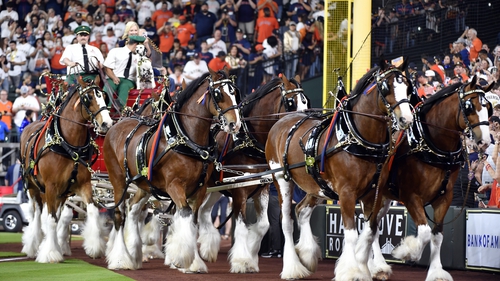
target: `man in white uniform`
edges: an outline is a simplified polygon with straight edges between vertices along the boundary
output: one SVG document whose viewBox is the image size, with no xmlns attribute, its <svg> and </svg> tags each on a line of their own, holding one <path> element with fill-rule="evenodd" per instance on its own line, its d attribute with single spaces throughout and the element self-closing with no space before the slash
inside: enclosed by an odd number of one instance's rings
<svg viewBox="0 0 500 281">
<path fill-rule="evenodd" d="M 87 26 L 81 26 L 75 29 L 76 38 L 78 42 L 67 47 L 65 49 L 61 57 L 59 62 L 67 66 L 67 76 L 66 80 L 69 85 L 75 84 L 77 81 L 77 76 L 80 75 L 85 81 L 94 80 L 98 74 L 98 70 L 102 67 L 104 60 L 103 56 L 100 50 L 94 46 L 88 45 L 91 29 Z"/>
<path fill-rule="evenodd" d="M 21 85 L 22 66 L 26 64 L 26 57 L 23 52 L 22 52 L 17 49 L 17 45 L 16 41 L 10 41 L 9 45 L 10 49 L 10 52 L 8 52 L 6 57 L 10 64 L 10 68 L 8 74 L 11 80 L 11 85 L 13 85 L 17 88 Z"/>
<path fill-rule="evenodd" d="M 111 50 L 110 51 L 104 63 L 105 71 L 108 77 L 108 84 L 105 88 L 106 92 L 112 96 L 113 96 L 113 92 L 117 92 L 121 104 L 126 106 L 129 90 L 135 88 L 137 65 L 139 57 L 135 52 L 137 45 L 146 41 L 144 36 L 131 35 L 125 47 L 118 47 Z"/>
</svg>

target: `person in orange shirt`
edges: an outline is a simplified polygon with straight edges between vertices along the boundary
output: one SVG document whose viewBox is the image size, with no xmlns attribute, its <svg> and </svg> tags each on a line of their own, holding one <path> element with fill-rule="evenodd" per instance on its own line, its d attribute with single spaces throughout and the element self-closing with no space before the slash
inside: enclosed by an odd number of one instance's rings
<svg viewBox="0 0 500 281">
<path fill-rule="evenodd" d="M 1 121 L 3 121 L 7 126 L 10 131 L 12 128 L 12 108 L 13 104 L 12 102 L 8 100 L 8 94 L 7 90 L 2 89 L 0 92 L 0 113 L 2 114 Z"/>
<path fill-rule="evenodd" d="M 152 20 L 157 28 L 163 27 L 165 22 L 168 22 L 169 19 L 173 17 L 173 12 L 169 10 L 168 9 L 168 5 L 166 1 L 163 1 L 161 9 L 155 11 L 152 16 Z"/>
<path fill-rule="evenodd" d="M 88 44 L 97 48 L 100 48 L 102 43 L 105 43 L 102 39 L 103 35 L 101 32 L 97 32 L 96 34 L 95 32 L 95 40 L 92 41 Z M 109 51 L 106 44 L 106 48 L 105 53 L 108 53 Z"/>
<path fill-rule="evenodd" d="M 196 34 L 196 30 L 194 26 L 189 22 L 187 20 L 185 16 L 181 15 L 180 17 L 179 15 L 180 24 L 177 28 L 177 37 L 179 40 L 182 47 L 186 48 L 190 40 L 195 40 Z"/>
<path fill-rule="evenodd" d="M 114 14 L 115 10 L 116 2 L 115 0 L 99 0 L 98 3 L 99 5 L 104 4 L 106 5 L 106 13 L 109 13 L 110 15 Z"/>
<path fill-rule="evenodd" d="M 428 79 L 423 71 L 418 71 L 416 75 L 416 77 L 418 84 L 417 92 L 419 96 L 419 97 L 424 98 L 424 99 L 429 97 L 435 93 L 434 88 L 433 86 L 428 83 Z"/>
<path fill-rule="evenodd" d="M 477 36 L 477 31 L 472 28 L 467 31 L 467 36 L 471 43 L 471 45 L 469 51 L 469 59 L 471 62 L 475 61 L 478 57 L 479 52 L 482 48 L 482 42 Z"/>
<path fill-rule="evenodd" d="M 275 16 L 278 12 L 278 4 L 272 0 L 259 0 L 258 4 L 257 2 L 258 17 L 259 18 L 265 17 L 265 13 L 264 9 L 267 8 L 270 10 L 270 16 L 276 18 L 276 16 Z"/>
<path fill-rule="evenodd" d="M 466 71 L 466 67 L 462 62 L 458 61 L 455 64 L 454 71 L 456 75 L 461 77 L 463 82 L 468 81 L 469 78 Z"/>
<path fill-rule="evenodd" d="M 225 61 L 226 54 L 224 51 L 220 51 L 217 56 L 218 57 L 213 58 L 208 65 L 208 66 L 211 70 L 216 71 L 223 70 L 225 66 L 226 67 L 229 69 L 231 69 L 230 65 Z"/>
<path fill-rule="evenodd" d="M 279 29 L 279 24 L 276 18 L 272 17 L 270 13 L 270 9 L 266 7 L 265 9 L 264 7 L 264 12 L 265 16 L 263 17 L 259 17 L 256 22 L 255 29 L 254 37 L 254 41 L 261 44 L 267 38 L 273 34 L 273 31 Z"/>
<path fill-rule="evenodd" d="M 168 60 L 167 60 L 174 43 L 175 35 L 169 22 L 165 22 L 163 26 L 158 29 L 157 32 L 159 39 L 159 48 L 162 53 L 162 65 L 168 65 Z"/>
<path fill-rule="evenodd" d="M 63 53 L 65 48 L 63 46 L 62 38 L 58 36 L 55 40 L 55 44 L 53 48 L 50 50 L 50 54 L 51 60 L 50 58 L 51 73 L 55 74 L 59 74 L 63 75 L 67 74 L 66 67 L 66 65 L 61 64 L 59 61 L 62 56 Z"/>
<path fill-rule="evenodd" d="M 445 79 L 445 75 L 443 70 L 437 65 L 433 57 L 428 57 L 427 60 L 427 67 L 428 65 L 429 69 L 435 71 L 438 75 L 439 73 L 440 81 L 438 82 L 443 83 L 444 83 Z"/>
</svg>

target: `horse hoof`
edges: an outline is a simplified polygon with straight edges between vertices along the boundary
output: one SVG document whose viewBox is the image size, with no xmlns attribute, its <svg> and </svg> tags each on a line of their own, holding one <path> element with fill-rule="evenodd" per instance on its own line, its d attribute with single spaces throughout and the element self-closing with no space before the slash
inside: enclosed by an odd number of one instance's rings
<svg viewBox="0 0 500 281">
<path fill-rule="evenodd" d="M 374 276 L 373 277 L 374 280 L 386 281 L 389 280 L 389 274 L 388 274 L 384 272 L 380 272 L 378 273 Z"/>
</svg>

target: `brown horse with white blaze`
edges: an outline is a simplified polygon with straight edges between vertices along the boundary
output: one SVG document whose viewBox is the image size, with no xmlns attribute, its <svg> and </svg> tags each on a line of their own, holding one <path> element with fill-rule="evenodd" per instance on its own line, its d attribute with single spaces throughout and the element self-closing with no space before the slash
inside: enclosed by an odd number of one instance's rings
<svg viewBox="0 0 500 281">
<path fill-rule="evenodd" d="M 320 249 L 311 231 L 309 220 L 313 210 L 319 200 L 338 197 L 345 227 L 343 252 L 337 263 L 335 270 L 335 281 L 354 280 L 372 280 L 367 266 L 368 254 L 357 254 L 354 250 L 359 239 L 354 220 L 356 200 L 362 197 L 387 172 L 383 165 L 391 146 L 389 128 L 394 125 L 401 129 L 407 128 L 413 119 L 407 98 L 411 91 L 410 83 L 402 74 L 405 64 L 398 67 L 387 65 L 373 68 L 361 78 L 348 99 L 343 100 L 335 117 L 326 119 L 298 113 L 286 116 L 278 121 L 270 130 L 266 146 L 266 158 L 270 167 L 274 172 L 274 183 L 278 191 L 282 213 L 282 225 L 285 241 L 281 279 L 297 279 L 306 277 L 316 270 Z M 294 246 L 291 210 L 294 183 L 308 194 L 296 207 L 297 220 L 300 228 L 300 241 Z M 371 244 L 370 237 L 359 237 Z M 323 164 L 322 169 L 317 163 Z M 387 120 L 394 120 L 395 124 Z"/>
<path fill-rule="evenodd" d="M 235 94 L 237 90 L 232 80 L 228 78 L 227 71 L 215 72 L 211 71 L 195 80 L 176 96 L 176 101 L 170 110 L 166 112 L 160 123 L 155 125 L 143 123 L 141 118 L 124 118 L 110 129 L 104 141 L 104 159 L 114 191 L 116 208 L 113 228 L 108 242 L 106 254 L 109 269 L 137 269 L 142 267 L 142 244 L 138 226 L 141 210 L 150 195 L 170 197 L 175 204 L 176 210 L 172 223 L 169 227 L 168 238 L 165 245 L 165 264 L 181 268 L 188 268 L 198 254 L 196 240 L 197 232 L 195 226 L 197 213 L 206 193 L 206 182 L 213 168 L 213 155 L 215 148 L 211 127 L 214 115 L 219 120 L 220 126 L 225 132 L 236 133 L 241 125 Z M 128 186 L 132 181 L 137 185 L 138 189 L 133 198 L 122 204 Z M 207 271 L 205 266 L 195 271 Z"/>
<path fill-rule="evenodd" d="M 397 200 L 403 202 L 418 228 L 418 236 L 408 236 L 396 247 L 392 253 L 394 257 L 404 260 L 419 261 L 426 245 L 431 242 L 430 265 L 426 280 L 431 281 L 445 280 L 452 281 L 451 275 L 441 267 L 440 251 L 443 238 L 443 229 L 444 219 L 453 198 L 453 187 L 459 173 L 460 167 L 467 156 L 465 152 L 461 137 L 465 132 L 469 132 L 477 144 L 488 144 L 490 140 L 488 117 L 492 110 L 491 104 L 486 100 L 485 95 L 490 89 L 482 89 L 475 75 L 471 82 L 464 84 L 460 83 L 452 85 L 435 94 L 421 105 L 416 107 L 415 120 L 412 130 L 407 131 L 408 137 L 403 144 L 398 148 L 386 189 L 384 189 L 385 206 L 378 215 L 379 220 L 384 217 L 388 210 L 391 200 Z M 387 279 L 392 272 L 381 253 L 377 231 L 373 246 L 374 257 L 370 264 L 370 270 L 374 278 Z M 424 208 L 428 203 L 434 208 L 433 229 L 428 224 Z M 372 208 L 374 193 L 362 199 L 365 206 L 365 215 L 369 216 Z"/>
<path fill-rule="evenodd" d="M 68 225 L 73 215 L 71 209 L 62 207 L 69 196 L 75 194 L 79 195 L 87 206 L 87 216 L 84 230 L 82 234 L 85 240 L 83 245 L 86 252 L 90 257 L 97 258 L 104 254 L 103 226 L 99 220 L 99 212 L 93 201 L 92 192 L 90 167 L 94 153 L 97 148 L 92 139 L 88 122 L 94 122 L 97 131 L 103 133 L 107 131 L 113 123 L 109 115 L 102 90 L 97 86 L 98 80 L 90 84 L 84 83 L 80 77 L 75 88 L 66 93 L 61 105 L 55 110 L 47 120 L 33 122 L 25 128 L 21 136 L 21 161 L 24 181 L 28 190 L 31 204 L 33 208 L 32 219 L 23 234 L 23 247 L 22 251 L 30 257 L 36 257 L 36 261 L 42 263 L 54 263 L 64 261 L 63 254 L 70 255 L 71 251 L 68 244 Z"/>
<path fill-rule="evenodd" d="M 310 107 L 309 101 L 303 92 L 298 76 L 289 80 L 284 75 L 270 81 L 243 99 L 241 103 L 242 127 L 235 140 L 226 133 L 217 134 L 217 140 L 222 167 L 230 167 L 234 165 L 233 169 L 251 173 L 263 172 L 267 167 L 264 151 L 269 130 L 283 116 L 291 112 L 304 111 Z M 252 185 L 226 190 L 225 194 L 233 198 L 232 212 L 235 223 L 234 243 L 229 253 L 229 261 L 231 265 L 230 273 L 251 273 L 259 271 L 258 262 L 258 253 L 262 239 L 269 227 L 267 212 L 269 195 L 267 184 Z M 199 240 L 201 257 L 209 261 L 216 261 L 220 243 L 220 234 L 213 226 L 211 218 L 211 211 L 214 204 L 221 196 L 221 192 L 211 192 L 200 209 L 199 226 L 200 235 Z M 257 216 L 257 222 L 252 225 L 246 220 L 246 203 L 248 198 L 253 198 Z M 210 185 L 217 188 L 216 181 L 220 181 L 224 178 L 238 176 L 230 170 L 224 170 L 213 173 Z"/>
</svg>

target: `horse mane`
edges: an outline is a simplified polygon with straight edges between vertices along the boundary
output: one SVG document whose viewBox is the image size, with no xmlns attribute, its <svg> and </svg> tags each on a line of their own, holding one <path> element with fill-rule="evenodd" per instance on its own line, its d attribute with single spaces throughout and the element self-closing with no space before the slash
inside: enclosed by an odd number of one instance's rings
<svg viewBox="0 0 500 281">
<path fill-rule="evenodd" d="M 209 72 L 206 72 L 198 78 L 194 80 L 183 90 L 179 93 L 176 99 L 176 102 L 180 108 L 196 91 L 195 90 L 199 87 L 210 74 Z"/>
<path fill-rule="evenodd" d="M 364 75 L 361 78 L 357 83 L 351 93 L 350 98 L 350 99 L 355 100 L 362 94 L 364 90 L 373 77 L 373 74 L 381 69 L 379 66 L 376 66 L 371 69 Z"/>
<path fill-rule="evenodd" d="M 273 79 L 249 95 L 244 98 L 244 101 L 252 101 L 243 107 L 243 116 L 248 116 L 249 114 L 255 106 L 258 100 L 266 95 L 267 95 L 270 90 L 278 85 L 283 82 L 281 78 L 273 78 Z"/>
<path fill-rule="evenodd" d="M 204 82 L 207 77 L 211 75 L 209 72 L 203 74 L 198 78 L 194 80 L 180 93 L 178 95 L 176 99 L 177 106 L 180 108 L 188 99 L 196 92 L 195 90 Z M 228 78 L 226 74 L 223 70 L 219 70 L 221 71 L 215 72 L 223 79 Z M 208 86 L 207 89 L 208 91 Z"/>
<path fill-rule="evenodd" d="M 434 94 L 424 101 L 423 106 L 424 107 L 431 105 L 431 106 L 436 104 L 444 98 L 454 93 L 460 87 L 465 84 L 460 83 L 456 83 L 446 87 Z"/>
</svg>

